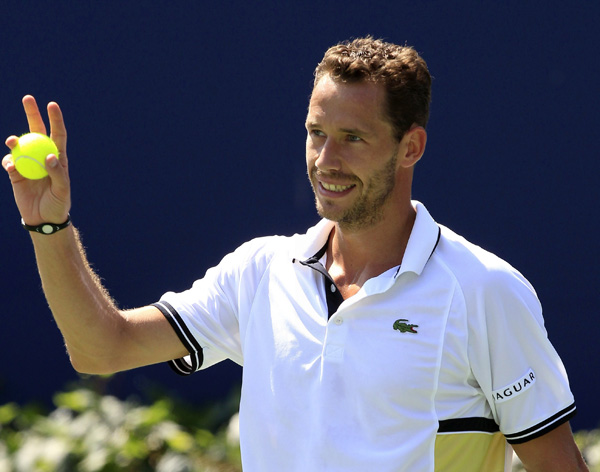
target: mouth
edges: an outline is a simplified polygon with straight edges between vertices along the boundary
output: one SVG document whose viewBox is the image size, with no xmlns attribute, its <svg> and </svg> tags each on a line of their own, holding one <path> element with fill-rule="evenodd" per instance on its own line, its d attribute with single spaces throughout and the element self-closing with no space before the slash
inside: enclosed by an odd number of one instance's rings
<svg viewBox="0 0 600 472">
<path fill-rule="evenodd" d="M 323 197 L 329 199 L 337 199 L 345 197 L 355 190 L 356 184 L 343 185 L 339 184 L 328 183 L 321 181 L 319 181 L 318 193 Z"/>
<path fill-rule="evenodd" d="M 338 198 L 343 197 L 352 192 L 357 186 L 359 180 L 350 175 L 344 175 L 340 173 L 332 174 L 325 174 L 315 167 L 309 173 L 315 191 L 323 197 L 330 198 Z"/>
<path fill-rule="evenodd" d="M 341 193 L 350 189 L 354 187 L 355 186 L 354 184 L 350 185 L 328 184 L 330 183 L 320 182 L 321 186 L 326 190 L 332 192 Z"/>
</svg>

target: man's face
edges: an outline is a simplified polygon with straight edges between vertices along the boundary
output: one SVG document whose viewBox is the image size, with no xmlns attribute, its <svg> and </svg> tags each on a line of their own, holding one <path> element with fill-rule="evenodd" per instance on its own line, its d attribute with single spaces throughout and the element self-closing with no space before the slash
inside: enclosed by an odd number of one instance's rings
<svg viewBox="0 0 600 472">
<path fill-rule="evenodd" d="M 371 226 L 382 218 L 396 184 L 397 158 L 401 144 L 394 138 L 392 125 L 384 118 L 384 93 L 383 86 L 367 82 L 350 84 L 334 82 L 327 74 L 319 80 L 312 93 L 306 123 L 307 132 L 306 153 L 308 175 L 315 194 L 317 211 L 323 217 L 339 223 L 341 228 L 357 230 Z"/>
</svg>

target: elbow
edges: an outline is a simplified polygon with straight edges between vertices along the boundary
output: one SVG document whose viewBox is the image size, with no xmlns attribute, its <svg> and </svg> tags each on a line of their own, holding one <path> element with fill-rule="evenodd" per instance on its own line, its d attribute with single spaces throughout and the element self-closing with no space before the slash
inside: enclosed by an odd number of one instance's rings
<svg viewBox="0 0 600 472">
<path fill-rule="evenodd" d="M 108 375 L 116 373 L 120 370 L 114 364 L 101 359 L 88 357 L 79 355 L 75 355 L 69 351 L 69 357 L 71 365 L 76 372 L 80 374 L 93 375 Z"/>
</svg>

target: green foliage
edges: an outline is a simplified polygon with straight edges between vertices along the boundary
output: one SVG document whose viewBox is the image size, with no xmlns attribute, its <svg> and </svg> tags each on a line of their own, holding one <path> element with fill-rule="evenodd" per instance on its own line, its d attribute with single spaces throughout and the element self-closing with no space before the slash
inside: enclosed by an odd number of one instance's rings
<svg viewBox="0 0 600 472">
<path fill-rule="evenodd" d="M 230 435 L 226 426 L 212 431 L 208 425 L 215 425 L 215 419 L 223 414 L 207 414 L 210 410 L 202 411 L 179 405 L 167 398 L 162 398 L 147 406 L 133 401 L 123 401 L 108 395 L 101 395 L 86 388 L 56 394 L 54 398 L 56 409 L 46 415 L 31 407 L 21 407 L 13 402 L 0 407 L 0 472 L 58 472 L 81 471 L 85 472 L 148 471 L 180 472 L 193 471 L 220 472 L 241 472 L 238 437 Z"/>
<path fill-rule="evenodd" d="M 143 405 L 131 400 L 123 401 L 109 395 L 100 395 L 95 389 L 80 387 L 71 391 L 58 393 L 54 397 L 56 409 L 45 415 L 35 404 L 22 407 L 15 403 L 0 405 L 0 472 L 117 472 L 121 471 L 138 472 L 241 472 L 241 465 L 236 415 L 239 394 L 234 394 L 222 404 L 200 409 L 175 402 L 167 397 L 161 397 L 150 405 Z M 575 439 L 587 462 L 591 472 L 600 472 L 600 430 L 575 432 Z M 515 455 L 512 472 L 525 471 Z"/>
<path fill-rule="evenodd" d="M 574 437 L 577 444 L 582 453 L 590 471 L 591 472 L 600 472 L 600 429 L 589 431 L 581 431 L 574 433 Z"/>
</svg>

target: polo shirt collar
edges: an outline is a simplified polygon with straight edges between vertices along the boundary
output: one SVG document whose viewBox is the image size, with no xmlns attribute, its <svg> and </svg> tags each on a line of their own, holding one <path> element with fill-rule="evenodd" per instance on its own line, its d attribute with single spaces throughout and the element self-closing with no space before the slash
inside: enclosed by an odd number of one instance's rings
<svg viewBox="0 0 600 472">
<path fill-rule="evenodd" d="M 313 257 L 324 247 L 334 226 L 334 222 L 326 219 L 322 219 L 314 226 L 309 229 L 306 234 L 301 237 L 299 242 L 294 250 L 295 252 L 294 257 L 299 260 L 305 260 Z"/>
<path fill-rule="evenodd" d="M 438 244 L 441 233 L 440 228 L 431 216 L 424 205 L 417 201 L 411 201 L 417 213 L 416 217 L 403 258 L 402 263 L 397 275 L 407 272 L 411 272 L 420 275 Z"/>
<path fill-rule="evenodd" d="M 406 272 L 411 272 L 420 275 L 429 259 L 433 253 L 438 243 L 440 235 L 440 229 L 423 204 L 417 201 L 411 201 L 417 213 L 413 227 L 401 265 L 395 275 L 396 276 Z M 306 260 L 316 255 L 325 245 L 334 226 L 334 222 L 323 218 L 318 224 L 310 228 L 296 247 L 295 257 L 299 260 Z"/>
</svg>

